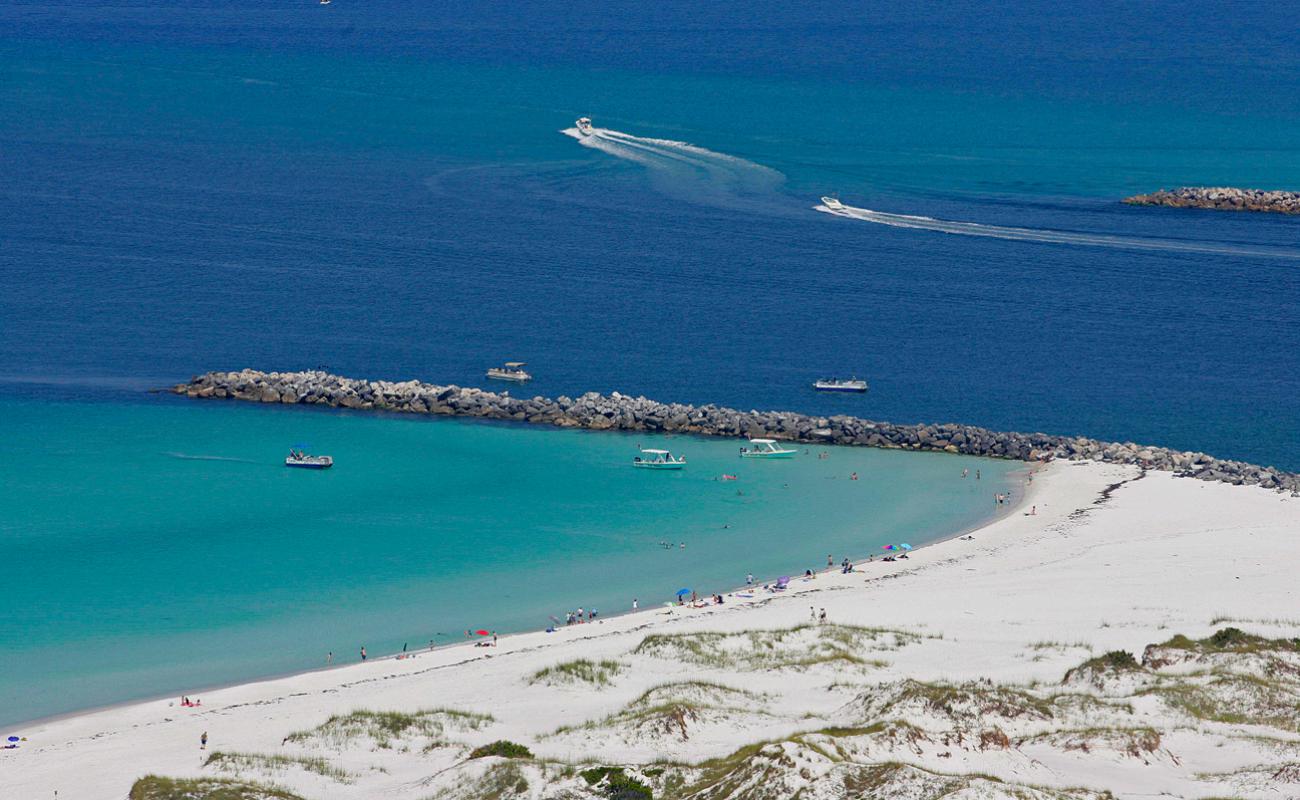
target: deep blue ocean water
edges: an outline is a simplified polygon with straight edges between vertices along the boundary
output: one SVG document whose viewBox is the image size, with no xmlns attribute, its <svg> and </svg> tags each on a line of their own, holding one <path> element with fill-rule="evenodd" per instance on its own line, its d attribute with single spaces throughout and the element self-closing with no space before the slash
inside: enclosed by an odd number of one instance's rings
<svg viewBox="0 0 1300 800">
<path fill-rule="evenodd" d="M 1173 446 L 1300 470 L 1300 219 L 1121 206 L 1121 196 L 1185 183 L 1300 189 L 1300 24 L 1285 8 L 1266 4 L 1154 3 L 1023 4 L 996 11 L 983 4 L 463 4 L 337 0 L 289 3 L 8 2 L 0 11 L 0 436 L 15 441 L 36 400 L 65 409 L 34 438 L 52 452 L 75 452 L 78 410 L 118 431 L 127 421 L 157 435 L 172 404 L 141 399 L 139 392 L 207 369 L 320 367 L 361 376 L 477 384 L 485 366 L 510 358 L 529 360 L 537 394 L 616 390 L 664 399 L 1077 434 Z M 856 207 L 937 220 L 954 234 L 835 217 L 812 210 L 830 192 Z M 48 484 L 10 492 L 10 520 L 31 520 L 65 490 L 66 476 L 51 470 Z M 807 389 L 813 377 L 849 372 L 872 381 L 866 397 L 818 397 Z M 612 133 L 597 148 L 561 133 L 582 114 Z"/>
</svg>

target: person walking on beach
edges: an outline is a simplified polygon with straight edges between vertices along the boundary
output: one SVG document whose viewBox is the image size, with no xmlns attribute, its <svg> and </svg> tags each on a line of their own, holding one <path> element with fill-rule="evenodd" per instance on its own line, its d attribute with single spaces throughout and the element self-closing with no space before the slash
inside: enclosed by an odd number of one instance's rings
<svg viewBox="0 0 1300 800">
<path fill-rule="evenodd" d="M 205 730 L 201 735 L 200 740 L 202 750 L 206 750 L 206 746 L 208 741 L 208 734 Z"/>
<path fill-rule="evenodd" d="M 834 565 L 833 554 L 828 554 L 827 559 L 827 569 L 830 570 Z"/>
<path fill-rule="evenodd" d="M 819 623 L 824 624 L 827 619 L 827 615 L 826 611 L 823 607 L 820 611 L 818 618 Z"/>
<path fill-rule="evenodd" d="M 810 606 L 810 617 L 814 622 L 816 619 L 816 611 L 814 607 Z"/>
<path fill-rule="evenodd" d="M 363 645 L 360 649 L 360 656 L 362 661 L 366 661 L 368 656 L 366 649 Z"/>
</svg>

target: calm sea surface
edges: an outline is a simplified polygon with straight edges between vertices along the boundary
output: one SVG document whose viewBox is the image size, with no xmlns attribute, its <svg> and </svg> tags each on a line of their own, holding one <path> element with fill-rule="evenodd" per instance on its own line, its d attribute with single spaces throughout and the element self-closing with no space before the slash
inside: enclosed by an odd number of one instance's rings
<svg viewBox="0 0 1300 800">
<path fill-rule="evenodd" d="M 982 4 L 468 4 L 344 0 L 275 4 L 16 1 L 0 5 L 0 538 L 7 556 L 0 630 L 0 721 L 315 664 L 322 648 L 351 656 L 362 639 L 375 651 L 473 625 L 534 628 L 568 605 L 620 606 L 679 582 L 724 586 L 749 571 L 793 569 L 810 553 L 948 533 L 987 514 L 983 496 L 919 503 L 947 485 L 957 460 L 862 452 L 797 462 L 741 500 L 708 480 L 732 460 L 732 443 L 690 442 L 691 457 L 721 459 L 678 476 L 645 476 L 624 468 L 638 441 L 623 437 L 187 403 L 140 392 L 208 369 L 325 367 L 353 375 L 475 384 L 489 363 L 527 359 L 541 395 L 612 389 L 662 399 L 1067 433 L 1161 444 L 1300 470 L 1300 219 L 1121 207 L 1122 195 L 1185 183 L 1300 188 L 1300 32 L 1295 15 L 1271 4 L 1025 4 L 997 12 Z M 342 459 L 330 475 L 285 474 L 275 463 L 289 444 L 306 439 Z M 806 386 L 815 376 L 852 373 L 872 380 L 866 397 L 817 397 Z M 898 216 L 848 219 L 815 212 L 819 196 L 834 192 L 852 206 Z M 655 548 L 663 528 L 694 532 L 686 555 Z M 563 132 L 584 114 L 604 132 L 583 142 Z M 836 497 L 852 461 L 873 478 Z M 715 505 L 755 517 L 727 530 Z M 470 589 L 490 570 L 500 590 L 487 598 Z M 782 525 L 808 538 L 784 542 Z"/>
</svg>

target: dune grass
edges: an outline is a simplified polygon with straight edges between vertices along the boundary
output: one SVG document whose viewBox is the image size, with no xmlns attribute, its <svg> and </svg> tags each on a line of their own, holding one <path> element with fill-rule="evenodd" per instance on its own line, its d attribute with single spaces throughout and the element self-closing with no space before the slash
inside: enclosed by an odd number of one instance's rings
<svg viewBox="0 0 1300 800">
<path fill-rule="evenodd" d="M 754 671 L 812 667 L 817 665 L 886 666 L 886 662 L 864 657 L 864 653 L 896 650 L 925 638 L 919 634 L 899 630 L 836 624 L 803 624 L 792 628 L 730 632 L 659 633 L 646 636 L 633 652 L 638 655 L 647 655 L 696 665 L 721 669 Z"/>
<path fill-rule="evenodd" d="M 449 787 L 431 796 L 426 800 L 507 800 L 529 796 L 530 785 L 524 771 L 518 763 L 513 761 L 504 761 L 492 765 L 478 777 L 472 781 Z"/>
<path fill-rule="evenodd" d="M 469 754 L 468 758 L 473 759 L 488 757 L 499 757 L 511 759 L 532 759 L 533 755 L 527 747 L 507 740 L 499 740 L 476 748 Z"/>
<path fill-rule="evenodd" d="M 344 783 L 351 782 L 354 776 L 321 757 L 215 751 L 208 755 L 202 766 L 237 773 L 245 771 L 279 772 L 288 769 L 299 769 L 317 774 Z"/>
<path fill-rule="evenodd" d="M 313 729 L 294 732 L 289 735 L 289 741 L 302 744 L 318 740 L 334 743 L 344 743 L 363 737 L 371 738 L 379 748 L 389 748 L 395 740 L 416 736 L 440 739 L 449 728 L 457 730 L 477 730 L 494 721 L 492 715 L 445 708 L 432 708 L 412 712 L 355 710 L 346 714 L 332 716 L 324 723 Z"/>
<path fill-rule="evenodd" d="M 282 788 L 266 784 L 221 778 L 176 779 L 153 775 L 148 775 L 136 781 L 129 791 L 128 800 L 305 800 L 301 797 Z"/>
<path fill-rule="evenodd" d="M 618 661 L 605 659 L 598 661 L 586 659 L 578 659 L 546 667 L 532 674 L 528 680 L 529 684 L 559 685 L 588 684 L 595 686 L 604 686 L 612 684 L 614 678 L 625 669 L 625 665 Z"/>
</svg>

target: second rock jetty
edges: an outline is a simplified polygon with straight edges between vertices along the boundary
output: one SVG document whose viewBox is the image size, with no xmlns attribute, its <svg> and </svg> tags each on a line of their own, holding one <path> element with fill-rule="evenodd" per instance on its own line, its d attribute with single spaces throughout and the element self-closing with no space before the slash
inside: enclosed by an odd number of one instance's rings
<svg viewBox="0 0 1300 800">
<path fill-rule="evenodd" d="M 614 392 L 608 395 L 590 392 L 575 398 L 516 397 L 471 387 L 431 384 L 413 380 L 398 382 L 346 378 L 321 371 L 264 372 L 247 369 L 233 372 L 208 372 L 171 388 L 174 393 L 195 398 L 224 398 L 271 404 L 301 404 L 407 413 L 463 416 L 597 430 L 641 431 L 755 438 L 765 437 L 801 443 L 851 445 L 922 451 L 935 451 L 1027 461 L 1088 460 L 1137 465 L 1146 469 L 1173 471 L 1184 476 L 1292 492 L 1300 491 L 1300 475 L 1237 461 L 1217 459 L 1203 453 L 1040 433 L 998 432 L 962 424 L 899 424 L 873 421 L 845 415 L 815 416 L 785 411 L 743 411 L 719 406 L 664 403 Z"/>
<path fill-rule="evenodd" d="M 1229 187 L 1182 187 L 1129 197 L 1122 202 L 1133 205 L 1156 205 L 1189 208 L 1300 214 L 1300 192 L 1233 188 Z"/>
</svg>

